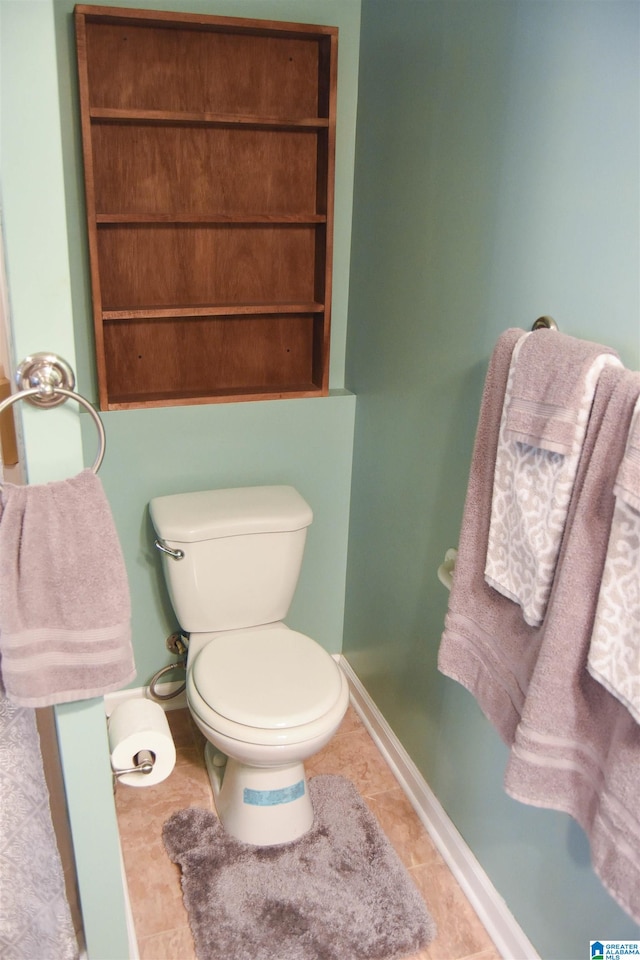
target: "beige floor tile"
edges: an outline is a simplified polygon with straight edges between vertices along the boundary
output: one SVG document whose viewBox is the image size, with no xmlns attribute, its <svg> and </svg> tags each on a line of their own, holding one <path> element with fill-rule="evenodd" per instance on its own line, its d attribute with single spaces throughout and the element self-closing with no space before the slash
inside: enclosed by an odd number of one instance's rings
<svg viewBox="0 0 640 960">
<path fill-rule="evenodd" d="M 177 752 L 176 767 L 169 778 L 156 786 L 139 789 L 117 784 L 116 805 L 129 892 L 141 960 L 195 960 L 194 948 L 181 893 L 179 868 L 169 860 L 162 842 L 162 826 L 172 813 L 190 805 L 215 810 L 204 762 L 205 740 L 186 709 L 167 713 Z M 330 774 L 346 776 L 356 785 L 412 876 L 438 926 L 438 937 L 429 947 L 406 960 L 500 960 L 495 948 L 361 721 L 356 711 L 350 707 L 334 739 L 318 754 L 306 763 L 307 775 Z"/>
<path fill-rule="evenodd" d="M 489 950 L 476 954 L 471 957 L 465 958 L 465 960 L 502 960 L 501 954 L 498 953 L 498 952 L 493 945 Z"/>
<path fill-rule="evenodd" d="M 462 960 L 494 949 L 494 945 L 442 859 L 430 863 L 411 868 L 409 872 L 422 894 L 426 904 L 437 925 L 438 931 L 437 938 L 428 946 L 427 957 L 431 960 Z"/>
<path fill-rule="evenodd" d="M 180 869 L 170 861 L 162 845 L 154 845 L 154 849 L 145 851 L 147 855 L 142 870 L 139 857 L 132 857 L 124 850 L 123 857 L 127 874 L 131 906 L 137 939 L 164 933 L 179 926 L 188 926 L 188 918 L 182 897 L 180 882 Z"/>
<path fill-rule="evenodd" d="M 398 787 L 397 781 L 384 761 L 368 733 L 365 729 L 359 729 L 346 736 L 336 736 L 324 749 L 305 763 L 307 775 L 329 774 L 345 776 L 353 782 L 363 796 L 371 796 Z"/>
<path fill-rule="evenodd" d="M 427 947 L 425 949 L 417 953 L 413 954 L 406 958 L 406 960 L 430 960 L 431 956 Z"/>
<path fill-rule="evenodd" d="M 154 786 L 137 788 L 118 783 L 115 798 L 120 832 L 124 846 L 139 848 L 144 846 L 155 837 L 160 837 L 163 824 L 172 813 L 186 806 L 202 806 L 209 810 L 213 808 L 211 789 L 204 765 L 200 760 L 195 749 L 191 748 L 191 756 L 183 755 L 181 764 L 177 764 L 170 776 L 164 781 Z"/>
<path fill-rule="evenodd" d="M 356 710 L 351 706 L 349 706 L 341 724 L 335 736 L 348 735 L 357 731 L 365 729 L 363 724 Z"/>
<path fill-rule="evenodd" d="M 398 786 L 393 789 L 370 797 L 365 797 L 367 803 L 404 864 L 408 868 L 433 862 L 439 858 L 438 852 L 402 789 Z"/>
<path fill-rule="evenodd" d="M 139 939 L 138 943 L 140 960 L 197 960 L 190 930 L 186 925 L 176 929 L 160 934 Z"/>
<path fill-rule="evenodd" d="M 204 763 L 203 756 L 204 746 L 195 746 L 192 741 L 191 745 L 177 747 L 176 754 L 176 766 L 181 765 L 190 766 L 194 772 L 203 770 Z"/>
<path fill-rule="evenodd" d="M 167 719 L 175 745 L 177 750 L 183 747 L 194 747 L 191 716 L 187 709 L 179 709 L 177 710 L 167 710 L 166 715 Z"/>
<path fill-rule="evenodd" d="M 201 806 L 212 810 L 211 791 L 204 767 L 194 747 L 179 748 L 181 759 L 168 779 L 152 787 L 134 788 L 118 783 L 116 790 L 116 806 L 124 861 L 137 939 L 154 935 L 180 925 L 189 924 L 181 893 L 179 868 L 169 860 L 162 839 L 162 827 L 171 814 L 187 806 Z"/>
</svg>

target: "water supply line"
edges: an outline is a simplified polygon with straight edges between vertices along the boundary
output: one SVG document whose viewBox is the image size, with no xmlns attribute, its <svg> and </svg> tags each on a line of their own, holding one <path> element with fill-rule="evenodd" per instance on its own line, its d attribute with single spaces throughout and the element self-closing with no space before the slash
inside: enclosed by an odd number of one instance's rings
<svg viewBox="0 0 640 960">
<path fill-rule="evenodd" d="M 181 694 L 186 688 L 186 680 L 176 689 L 170 693 L 159 693 L 156 688 L 161 678 L 168 673 L 181 669 L 186 671 L 188 638 L 178 630 L 166 638 L 166 648 L 183 659 L 175 663 L 167 665 L 154 674 L 149 684 L 148 691 L 150 698 L 158 702 L 164 702 L 173 699 Z"/>
</svg>

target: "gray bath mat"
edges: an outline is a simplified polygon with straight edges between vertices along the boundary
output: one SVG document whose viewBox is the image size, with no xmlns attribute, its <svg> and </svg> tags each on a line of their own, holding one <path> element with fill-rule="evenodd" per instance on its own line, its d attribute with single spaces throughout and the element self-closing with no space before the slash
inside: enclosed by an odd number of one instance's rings
<svg viewBox="0 0 640 960">
<path fill-rule="evenodd" d="M 163 839 L 170 858 L 182 868 L 182 889 L 199 960 L 398 960 L 422 949 L 435 935 L 435 926 L 411 878 L 352 783 L 343 777 L 325 775 L 312 778 L 309 787 L 316 820 L 306 835 L 291 843 L 268 847 L 249 846 L 228 836 L 212 812 L 192 807 L 174 814 L 163 827 Z"/>
</svg>

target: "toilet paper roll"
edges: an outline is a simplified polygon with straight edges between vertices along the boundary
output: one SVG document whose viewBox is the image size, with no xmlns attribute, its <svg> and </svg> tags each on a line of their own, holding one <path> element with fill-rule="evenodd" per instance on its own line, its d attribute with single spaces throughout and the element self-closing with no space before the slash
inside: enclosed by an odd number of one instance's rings
<svg viewBox="0 0 640 960">
<path fill-rule="evenodd" d="M 145 698 L 135 698 L 123 702 L 114 708 L 108 723 L 108 734 L 112 768 L 115 772 L 136 766 L 136 755 L 143 750 L 151 751 L 155 759 L 151 773 L 136 772 L 124 774 L 118 778 L 121 783 L 137 787 L 146 787 L 159 783 L 168 777 L 175 766 L 176 752 L 170 729 L 163 709 L 159 704 Z"/>
</svg>

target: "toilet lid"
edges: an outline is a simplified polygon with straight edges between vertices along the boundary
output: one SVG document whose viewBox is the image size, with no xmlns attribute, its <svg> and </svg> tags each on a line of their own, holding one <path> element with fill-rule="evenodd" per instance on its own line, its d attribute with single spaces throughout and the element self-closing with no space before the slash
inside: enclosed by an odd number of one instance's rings
<svg viewBox="0 0 640 960">
<path fill-rule="evenodd" d="M 192 669 L 192 680 L 201 698 L 217 713 L 232 721 L 249 726 L 270 729 L 298 726 L 316 720 L 331 709 L 339 697 L 342 685 L 338 666 L 327 652 L 311 638 L 287 628 L 275 628 L 229 632 L 213 638 L 197 656 Z"/>
</svg>

